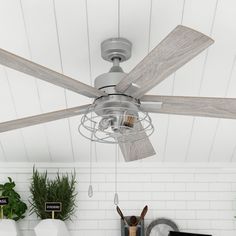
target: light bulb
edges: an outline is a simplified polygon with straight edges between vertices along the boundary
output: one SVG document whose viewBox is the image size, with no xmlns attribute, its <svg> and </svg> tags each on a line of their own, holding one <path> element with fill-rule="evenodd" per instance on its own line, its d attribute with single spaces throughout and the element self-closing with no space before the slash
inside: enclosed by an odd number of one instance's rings
<svg viewBox="0 0 236 236">
<path fill-rule="evenodd" d="M 109 129 L 110 123 L 110 118 L 102 118 L 100 122 L 99 123 L 99 129 L 103 131 L 107 129 L 108 127 Z"/>
<path fill-rule="evenodd" d="M 134 126 L 135 121 L 136 117 L 132 116 L 126 116 L 124 121 L 123 124 L 125 127 L 129 128 L 133 128 Z"/>
<path fill-rule="evenodd" d="M 91 199 L 93 196 L 93 188 L 91 184 L 90 183 L 88 190 L 88 195 Z"/>
</svg>

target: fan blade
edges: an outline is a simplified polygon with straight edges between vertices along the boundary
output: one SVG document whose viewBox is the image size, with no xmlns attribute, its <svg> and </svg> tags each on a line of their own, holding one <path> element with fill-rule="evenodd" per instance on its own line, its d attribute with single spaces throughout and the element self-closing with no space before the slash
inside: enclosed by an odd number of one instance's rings
<svg viewBox="0 0 236 236">
<path fill-rule="evenodd" d="M 198 116 L 207 117 L 211 117 L 232 119 L 236 119 L 236 98 L 223 98 L 195 97 L 173 96 L 164 96 L 150 95 L 146 95 L 141 98 L 142 105 L 141 106 L 141 110 L 148 112 L 160 113 L 182 115 Z M 146 102 L 153 102 L 153 104 L 146 104 Z"/>
<path fill-rule="evenodd" d="M 144 139 L 133 142 L 121 143 L 119 143 L 119 146 L 121 150 L 125 160 L 127 162 L 143 159 L 147 157 L 155 155 L 156 153 L 148 137 Z"/>
<path fill-rule="evenodd" d="M 28 117 L 10 121 L 0 123 L 0 133 L 8 131 L 26 127 L 35 125 L 48 122 L 66 118 L 79 115 L 84 114 L 91 105 L 84 105 L 78 107 L 70 108 L 53 112 L 41 114 L 39 115 Z"/>
<path fill-rule="evenodd" d="M 207 36 L 199 32 L 184 26 L 179 25 L 155 48 L 126 76 L 115 86 L 117 91 L 136 98 L 141 98 L 144 94 L 162 81 L 205 49 L 211 45 L 214 41 Z"/>
<path fill-rule="evenodd" d="M 0 64 L 10 68 L 21 72 L 32 76 L 37 78 L 48 82 L 58 86 L 75 92 L 82 95 L 92 98 L 94 98 L 106 95 L 105 93 L 95 88 L 78 81 L 57 72 L 49 69 L 33 62 L 13 54 L 2 49 L 0 49 Z"/>
<path fill-rule="evenodd" d="M 122 137 L 118 138 L 118 140 L 119 146 L 124 157 L 125 161 L 130 162 L 128 161 L 133 161 L 143 159 L 150 156 L 155 155 L 156 153 L 150 141 L 145 132 L 141 132 L 143 133 L 136 134 L 139 136 L 139 140 L 135 141 L 132 141 L 133 137 L 133 135 L 131 135 L 125 138 L 122 143 Z M 139 130 L 143 130 L 142 125 L 141 123 L 136 123 L 137 127 L 139 127 Z M 135 138 L 137 139 L 137 135 Z"/>
</svg>

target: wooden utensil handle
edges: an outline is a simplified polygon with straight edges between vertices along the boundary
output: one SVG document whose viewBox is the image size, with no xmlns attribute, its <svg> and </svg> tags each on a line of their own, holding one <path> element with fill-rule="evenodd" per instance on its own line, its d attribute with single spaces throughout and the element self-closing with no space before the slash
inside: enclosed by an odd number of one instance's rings
<svg viewBox="0 0 236 236">
<path fill-rule="evenodd" d="M 136 236 L 137 228 L 136 226 L 130 226 L 129 229 L 129 236 Z"/>
</svg>

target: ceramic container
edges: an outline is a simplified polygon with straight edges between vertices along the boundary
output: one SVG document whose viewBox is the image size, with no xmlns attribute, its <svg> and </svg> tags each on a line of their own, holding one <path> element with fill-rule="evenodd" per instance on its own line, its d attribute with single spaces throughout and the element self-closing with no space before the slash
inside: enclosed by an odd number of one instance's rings
<svg viewBox="0 0 236 236">
<path fill-rule="evenodd" d="M 47 219 L 40 221 L 40 222 L 34 229 L 36 236 L 50 236 L 70 236 L 70 234 L 64 222 L 65 221 L 63 221 L 56 219 Z"/>
<path fill-rule="evenodd" d="M 0 235 L 3 236 L 20 236 L 20 235 L 17 225 L 15 221 L 10 219 L 1 219 L 0 222 Z"/>
</svg>

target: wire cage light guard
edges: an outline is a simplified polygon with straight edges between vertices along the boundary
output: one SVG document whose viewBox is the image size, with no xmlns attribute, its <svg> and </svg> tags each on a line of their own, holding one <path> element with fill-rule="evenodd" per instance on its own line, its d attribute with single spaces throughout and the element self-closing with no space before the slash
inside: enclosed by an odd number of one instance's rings
<svg viewBox="0 0 236 236">
<path fill-rule="evenodd" d="M 78 128 L 79 133 L 84 137 L 92 141 L 103 143 L 110 143 L 112 144 L 124 142 L 133 142 L 138 140 L 143 139 L 150 135 L 154 132 L 154 128 L 152 124 L 152 121 L 148 113 L 139 110 L 139 111 L 116 106 L 117 107 L 108 107 L 96 109 L 96 105 L 91 105 L 86 113 L 82 116 L 80 124 Z"/>
</svg>

